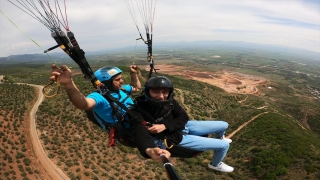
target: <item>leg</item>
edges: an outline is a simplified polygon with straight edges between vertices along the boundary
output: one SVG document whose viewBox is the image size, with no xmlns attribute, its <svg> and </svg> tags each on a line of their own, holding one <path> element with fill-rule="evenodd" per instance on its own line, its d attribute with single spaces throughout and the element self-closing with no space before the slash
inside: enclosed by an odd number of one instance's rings
<svg viewBox="0 0 320 180">
<path fill-rule="evenodd" d="M 215 134 L 216 139 L 217 138 L 221 138 L 224 135 L 226 130 L 228 127 L 228 123 L 224 121 L 202 121 L 190 120 L 186 125 L 186 130 L 185 128 L 184 132 L 191 135 L 204 136 L 202 135 Z"/>
<path fill-rule="evenodd" d="M 179 145 L 183 147 L 189 148 L 195 150 L 201 151 L 212 150 L 214 151 L 214 155 L 211 161 L 211 164 L 215 166 L 219 165 L 222 161 L 226 155 L 229 148 L 229 143 L 225 141 L 219 140 L 221 139 L 208 138 L 195 135 L 183 135 L 183 138 Z"/>
</svg>

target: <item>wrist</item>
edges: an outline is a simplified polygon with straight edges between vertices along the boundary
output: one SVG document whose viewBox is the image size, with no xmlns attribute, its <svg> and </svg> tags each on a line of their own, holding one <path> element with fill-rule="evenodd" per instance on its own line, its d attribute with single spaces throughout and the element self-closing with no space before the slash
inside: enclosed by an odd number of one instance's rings
<svg viewBox="0 0 320 180">
<path fill-rule="evenodd" d="M 72 79 L 66 83 L 62 84 L 65 88 L 72 87 L 76 86 L 75 85 Z"/>
</svg>

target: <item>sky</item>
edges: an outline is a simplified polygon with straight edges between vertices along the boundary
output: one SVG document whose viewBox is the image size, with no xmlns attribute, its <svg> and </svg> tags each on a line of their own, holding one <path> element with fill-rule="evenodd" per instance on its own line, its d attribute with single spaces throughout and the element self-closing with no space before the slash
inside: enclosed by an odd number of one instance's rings
<svg viewBox="0 0 320 180">
<path fill-rule="evenodd" d="M 320 53 L 320 0 L 315 0 L 157 0 L 154 16 L 153 33 L 153 43 L 164 42 L 168 43 L 175 42 L 212 41 L 218 40 L 225 41 L 239 41 L 262 44 L 280 45 L 308 50 Z M 85 51 L 92 51 L 144 44 L 141 40 L 135 41 L 139 36 L 138 32 L 124 0 L 66 0 L 66 9 L 69 28 L 75 35 L 81 48 Z M 0 57 L 19 54 L 28 54 L 39 53 L 57 44 L 52 37 L 49 29 L 16 7 L 6 0 L 0 0 L 0 24 L 1 28 L 0 35 Z M 142 18 L 136 14 L 140 31 L 144 35 L 145 31 L 143 26 L 140 22 Z M 64 7 L 63 0 L 59 0 L 60 6 Z M 10 23 L 6 16 L 15 24 Z M 34 43 L 35 41 L 41 48 Z M 62 51 L 57 49 L 53 51 Z"/>
</svg>

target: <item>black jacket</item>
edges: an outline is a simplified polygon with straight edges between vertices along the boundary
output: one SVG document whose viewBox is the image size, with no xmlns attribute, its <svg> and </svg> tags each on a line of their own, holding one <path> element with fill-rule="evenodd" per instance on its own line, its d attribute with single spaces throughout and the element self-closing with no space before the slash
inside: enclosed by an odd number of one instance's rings
<svg viewBox="0 0 320 180">
<path fill-rule="evenodd" d="M 169 141 L 176 144 L 180 143 L 182 139 L 182 131 L 185 127 L 186 123 L 188 122 L 189 118 L 186 112 L 174 99 L 168 104 L 164 106 L 156 106 L 148 102 L 143 95 L 136 98 L 135 108 L 132 110 L 142 115 L 143 119 L 144 120 L 153 124 L 164 124 L 168 128 L 164 131 L 155 135 L 148 132 L 147 128 L 143 125 L 140 118 L 130 119 L 130 124 L 136 143 L 137 147 L 142 155 L 145 157 L 148 157 L 145 152 L 146 149 L 156 147 L 153 140 L 152 136 L 156 136 L 162 139 L 166 138 Z M 162 118 L 160 122 L 154 121 L 159 118 Z"/>
</svg>

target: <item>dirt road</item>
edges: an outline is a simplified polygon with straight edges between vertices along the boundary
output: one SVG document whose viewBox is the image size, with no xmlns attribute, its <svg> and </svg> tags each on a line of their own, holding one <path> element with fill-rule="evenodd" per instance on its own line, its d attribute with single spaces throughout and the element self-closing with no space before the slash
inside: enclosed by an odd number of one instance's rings
<svg viewBox="0 0 320 180">
<path fill-rule="evenodd" d="M 32 141 L 33 149 L 38 159 L 38 160 L 45 170 L 47 174 L 48 175 L 54 180 L 63 180 L 70 179 L 69 177 L 64 174 L 62 170 L 55 165 L 48 157 L 44 151 L 38 136 L 37 133 L 35 120 L 36 118 L 36 112 L 40 104 L 43 100 L 44 97 L 42 93 L 42 88 L 44 87 L 37 85 L 29 84 L 29 85 L 37 88 L 38 90 L 38 98 L 30 112 L 30 134 Z"/>
<path fill-rule="evenodd" d="M 227 138 L 231 138 L 239 131 L 251 122 L 261 115 L 268 113 L 269 112 L 265 112 L 261 113 L 255 116 L 248 121 L 244 123 L 234 131 L 227 136 Z"/>
</svg>

